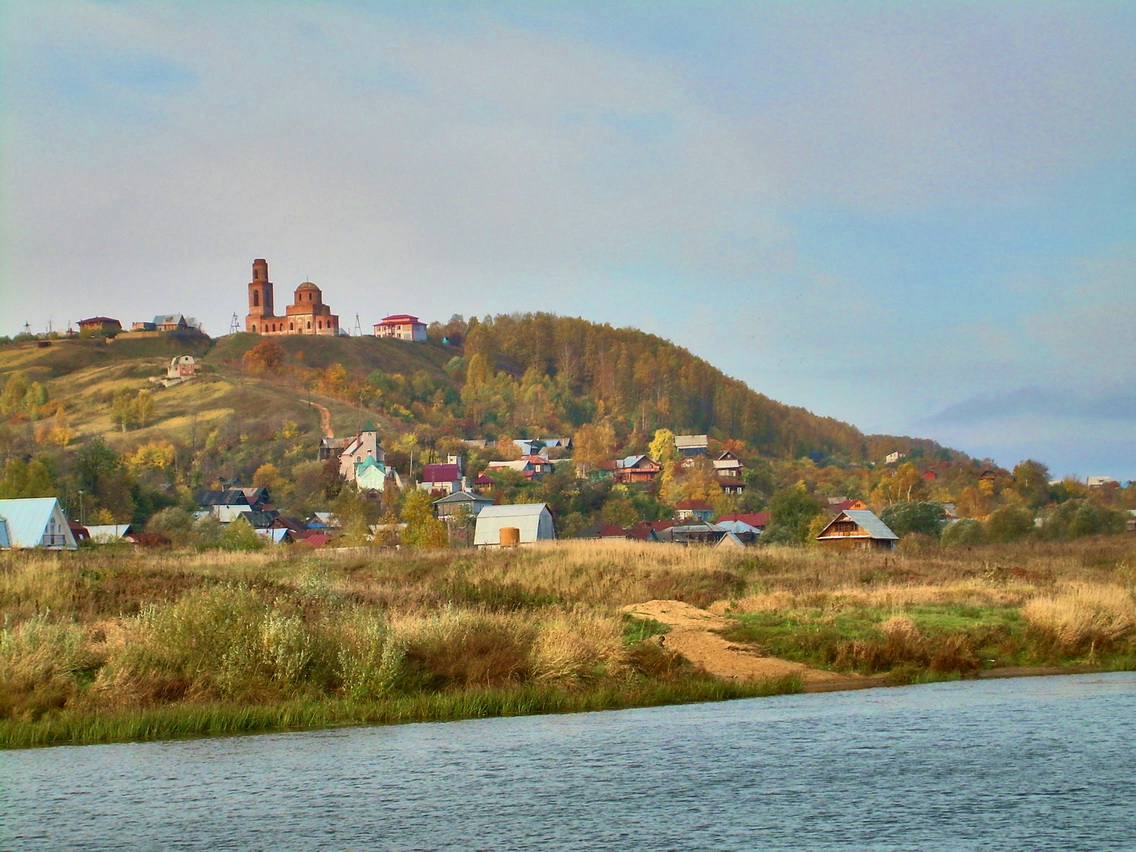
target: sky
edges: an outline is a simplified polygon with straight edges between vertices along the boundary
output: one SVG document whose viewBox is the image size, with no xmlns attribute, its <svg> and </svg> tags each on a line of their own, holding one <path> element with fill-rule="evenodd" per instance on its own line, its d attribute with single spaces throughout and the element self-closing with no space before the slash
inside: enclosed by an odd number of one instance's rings
<svg viewBox="0 0 1136 852">
<path fill-rule="evenodd" d="M 228 332 L 234 312 L 243 324 L 252 259 L 267 258 L 279 306 L 304 279 L 315 281 L 347 329 L 404 311 L 431 320 L 539 310 L 638 328 L 666 337 L 774 399 L 850 422 L 866 432 L 924 436 L 1006 466 L 1037 458 L 1058 476 L 1136 478 L 1136 4 L 1119 2 L 507 2 L 37 2 L 0 5 L 0 334 L 65 328 L 84 316 L 107 315 L 128 323 L 173 311 L 196 317 L 214 337 Z"/>
</svg>

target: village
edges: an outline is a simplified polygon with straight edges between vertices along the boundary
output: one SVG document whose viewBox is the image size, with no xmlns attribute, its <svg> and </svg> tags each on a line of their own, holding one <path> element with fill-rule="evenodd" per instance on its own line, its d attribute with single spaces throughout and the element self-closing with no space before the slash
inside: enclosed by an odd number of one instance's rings
<svg viewBox="0 0 1136 852">
<path fill-rule="evenodd" d="M 1114 496 L 1130 491 L 1108 476 L 1089 477 L 1084 483 L 1051 481 L 1036 462 L 1025 462 L 1012 473 L 993 466 L 967 465 L 895 448 L 878 461 L 856 497 L 837 491 L 833 483 L 806 485 L 807 465 L 777 489 L 753 489 L 761 478 L 747 465 L 745 443 L 727 435 L 677 434 L 664 426 L 643 437 L 637 453 L 607 456 L 593 446 L 578 453 L 574 437 L 449 439 L 441 459 L 432 442 L 416 470 L 413 455 L 390 465 L 378 427 L 369 420 L 347 436 L 324 435 L 308 457 L 324 466 L 326 493 L 358 497 L 350 519 L 329 504 L 302 516 L 279 511 L 272 496 L 279 487 L 264 471 L 275 466 L 252 461 L 257 474 L 245 483 L 233 469 L 192 490 L 192 498 L 139 524 L 100 511 L 99 523 L 88 522 L 86 499 L 9 495 L 0 500 L 0 548 L 63 548 L 123 542 L 147 547 L 166 544 L 259 547 L 269 543 L 310 547 L 417 545 L 492 548 L 528 545 L 557 538 L 634 540 L 664 544 L 746 548 L 764 542 L 811 544 L 827 548 L 890 549 L 909 533 L 970 545 L 1040 534 L 1052 514 L 1059 529 L 1136 532 L 1136 512 Z M 306 280 L 295 288 L 292 303 L 279 315 L 266 259 L 253 260 L 243 331 L 264 339 L 349 336 L 316 284 Z M 207 338 L 194 320 L 180 313 L 133 323 L 127 332 L 119 320 L 99 315 L 83 320 L 63 338 L 118 340 Z M 427 325 L 414 315 L 396 312 L 372 324 L 372 336 L 414 344 L 427 344 Z M 167 389 L 196 380 L 199 365 L 193 355 L 173 355 L 163 374 L 148 378 L 152 386 Z M 566 488 L 597 490 L 590 512 L 566 518 L 562 498 Z M 131 407 L 143 402 L 142 392 L 116 396 L 117 419 L 125 430 Z M 179 510 L 188 519 L 172 525 L 168 515 Z M 1067 517 L 1074 508 L 1084 516 L 1077 526 Z M 449 347 L 463 335 L 452 333 L 440 343 Z M 37 344 L 48 345 L 60 335 L 44 335 Z"/>
</svg>

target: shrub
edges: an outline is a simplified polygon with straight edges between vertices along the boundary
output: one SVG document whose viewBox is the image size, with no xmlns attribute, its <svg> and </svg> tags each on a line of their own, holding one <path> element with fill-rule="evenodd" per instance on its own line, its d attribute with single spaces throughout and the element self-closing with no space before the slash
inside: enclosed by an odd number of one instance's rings
<svg viewBox="0 0 1136 852">
<path fill-rule="evenodd" d="M 1028 536 L 1035 528 L 1032 512 L 1023 506 L 1004 506 L 991 513 L 985 524 L 985 531 L 988 541 L 996 543 L 1010 543 L 1018 541 Z"/>
<path fill-rule="evenodd" d="M 985 532 L 981 522 L 977 520 L 968 518 L 949 523 L 942 533 L 940 541 L 944 547 L 970 547 L 985 544 L 986 540 Z"/>
</svg>

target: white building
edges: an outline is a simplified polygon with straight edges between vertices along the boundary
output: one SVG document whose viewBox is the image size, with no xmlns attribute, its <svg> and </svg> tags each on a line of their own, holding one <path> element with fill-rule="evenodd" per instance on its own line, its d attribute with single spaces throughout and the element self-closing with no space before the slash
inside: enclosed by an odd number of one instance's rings
<svg viewBox="0 0 1136 852">
<path fill-rule="evenodd" d="M 39 548 L 59 550 L 77 550 L 77 544 L 56 497 L 39 498 L 0 499 L 0 547 L 16 549 L 23 548 Z"/>
<path fill-rule="evenodd" d="M 477 515 L 474 539 L 474 545 L 478 547 L 499 547 L 502 542 L 502 530 L 513 527 L 518 531 L 520 544 L 532 543 L 537 541 L 555 539 L 555 533 L 551 514 L 546 504 L 542 503 L 498 505 L 484 507 Z"/>
<path fill-rule="evenodd" d="M 425 324 L 419 321 L 418 317 L 410 315 L 392 315 L 382 319 L 379 323 L 374 324 L 373 328 L 375 337 L 390 337 L 408 341 L 423 342 L 427 341 L 427 329 Z"/>
</svg>

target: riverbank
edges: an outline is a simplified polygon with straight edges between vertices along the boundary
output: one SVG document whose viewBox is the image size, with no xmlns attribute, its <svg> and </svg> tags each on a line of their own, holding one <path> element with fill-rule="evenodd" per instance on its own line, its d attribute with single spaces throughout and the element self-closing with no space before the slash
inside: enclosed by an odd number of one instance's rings
<svg viewBox="0 0 1136 852">
<path fill-rule="evenodd" d="M 1115 538 L 1089 542 L 920 553 L 853 554 L 771 547 L 737 552 L 619 542 L 572 542 L 499 553 L 359 551 L 319 554 L 292 549 L 250 554 L 93 550 L 70 554 L 7 553 L 0 563 L 0 747 L 102 742 L 316 727 L 603 709 L 974 677 L 1042 668 L 1058 672 L 1136 668 L 1136 544 Z M 700 634 L 684 633 L 646 603 L 694 608 L 710 620 Z M 724 670 L 708 653 L 745 662 L 744 671 Z"/>
</svg>

